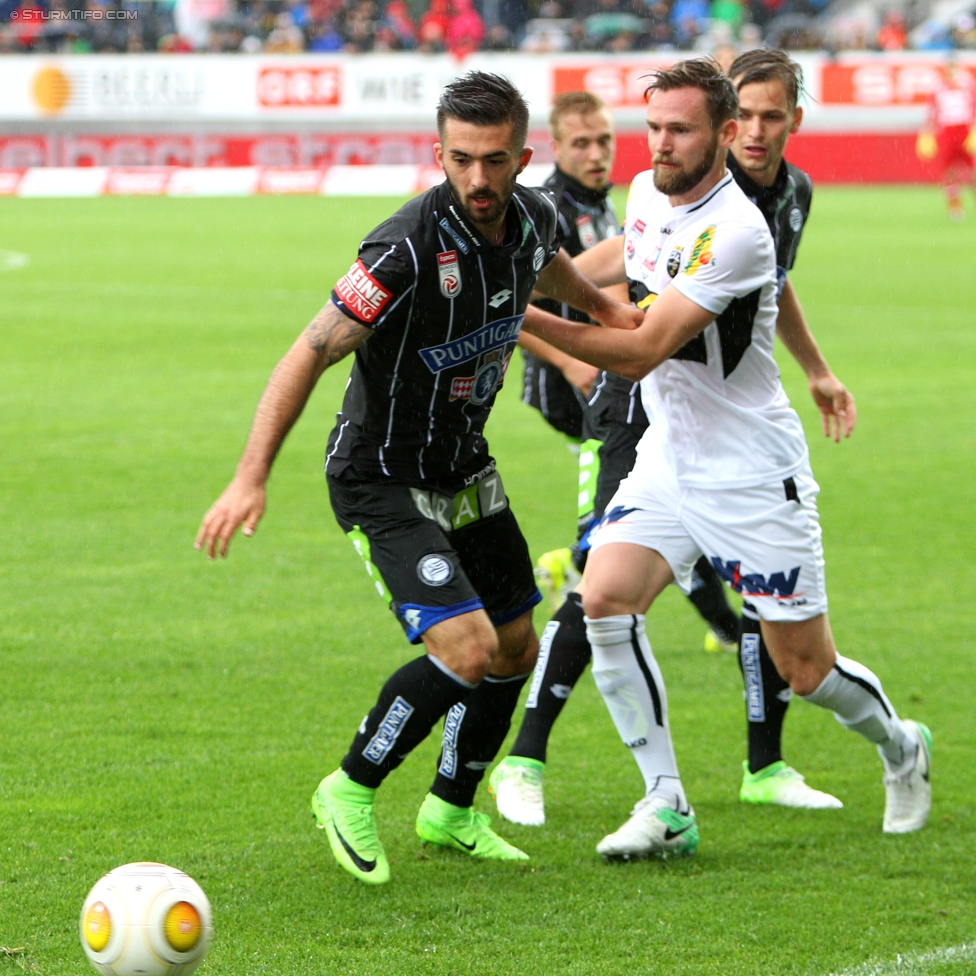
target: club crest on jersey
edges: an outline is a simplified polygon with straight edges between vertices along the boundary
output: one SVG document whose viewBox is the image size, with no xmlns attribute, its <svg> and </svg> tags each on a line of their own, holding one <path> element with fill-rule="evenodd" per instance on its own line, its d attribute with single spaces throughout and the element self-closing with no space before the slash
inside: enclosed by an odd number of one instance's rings
<svg viewBox="0 0 976 976">
<path fill-rule="evenodd" d="M 626 259 L 631 260 L 634 256 L 636 248 L 633 238 L 628 235 L 625 242 L 625 251 Z"/>
<path fill-rule="evenodd" d="M 392 297 L 392 292 L 381 285 L 369 272 L 361 260 L 357 260 L 342 279 L 335 286 L 335 293 L 354 315 L 367 323 L 372 323 Z"/>
<path fill-rule="evenodd" d="M 714 255 L 710 249 L 715 237 L 715 226 L 709 226 L 698 236 L 693 246 L 689 261 L 683 274 L 693 276 L 701 267 L 710 265 L 714 260 Z"/>
<path fill-rule="evenodd" d="M 683 247 L 679 246 L 672 250 L 667 260 L 666 268 L 668 275 L 673 279 L 679 271 L 682 257 Z"/>
<path fill-rule="evenodd" d="M 462 288 L 462 282 L 456 250 L 451 250 L 437 254 L 438 273 L 441 292 L 445 298 L 452 299 L 458 295 Z"/>
<path fill-rule="evenodd" d="M 585 214 L 576 218 L 576 222 L 580 244 L 584 250 L 591 248 L 598 242 L 598 236 L 591 217 Z"/>
<path fill-rule="evenodd" d="M 449 393 L 449 400 L 466 399 L 479 406 L 486 402 L 502 385 L 510 360 L 511 350 L 497 349 L 479 358 L 475 375 L 467 377 L 455 377 L 452 381 Z"/>
<path fill-rule="evenodd" d="M 517 341 L 524 316 L 519 315 L 504 318 L 491 322 L 464 336 L 438 345 L 424 348 L 417 351 L 431 372 L 436 374 L 444 370 L 478 358 L 487 352 Z"/>
</svg>

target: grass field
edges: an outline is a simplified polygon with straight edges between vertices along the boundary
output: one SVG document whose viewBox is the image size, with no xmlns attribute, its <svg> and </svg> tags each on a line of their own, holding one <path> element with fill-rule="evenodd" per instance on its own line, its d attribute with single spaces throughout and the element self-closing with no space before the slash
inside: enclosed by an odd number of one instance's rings
<svg viewBox="0 0 976 976">
<path fill-rule="evenodd" d="M 787 757 L 814 784 L 843 798 L 845 810 L 816 813 L 741 807 L 736 798 L 746 730 L 735 658 L 701 652 L 702 625 L 673 590 L 652 611 L 649 630 L 668 684 L 676 748 L 703 837 L 692 861 L 604 866 L 593 847 L 641 795 L 640 779 L 587 675 L 571 700 L 550 747 L 547 827 L 499 829 L 533 856 L 525 868 L 421 851 L 412 824 L 438 752 L 433 736 L 382 789 L 377 813 L 395 877 L 380 891 L 360 886 L 336 867 L 307 809 L 312 789 L 337 763 L 382 680 L 413 654 L 329 512 L 320 463 L 348 366 L 327 374 L 278 461 L 266 520 L 253 540 L 238 539 L 228 562 L 210 564 L 190 545 L 201 515 L 231 474 L 268 371 L 349 264 L 359 237 L 395 206 L 389 200 L 255 199 L 0 200 L 0 248 L 30 255 L 30 264 L 0 274 L 0 947 L 0 973 L 84 974 L 76 917 L 89 886 L 112 866 L 145 858 L 175 864 L 200 880 L 214 905 L 216 937 L 203 974 L 443 974 L 735 976 L 976 972 L 976 799 L 974 489 L 976 441 L 976 224 L 950 225 L 934 189 L 819 190 L 794 278 L 828 358 L 859 397 L 860 423 L 852 441 L 824 443 L 798 368 L 783 360 L 785 382 L 806 424 L 821 492 L 833 626 L 842 651 L 877 670 L 901 713 L 926 721 L 935 732 L 934 807 L 928 830 L 899 838 L 881 835 L 881 767 L 874 750 L 818 709 L 797 701 L 787 717 Z M 534 554 L 567 542 L 574 529 L 574 460 L 507 384 L 488 435 Z"/>
</svg>

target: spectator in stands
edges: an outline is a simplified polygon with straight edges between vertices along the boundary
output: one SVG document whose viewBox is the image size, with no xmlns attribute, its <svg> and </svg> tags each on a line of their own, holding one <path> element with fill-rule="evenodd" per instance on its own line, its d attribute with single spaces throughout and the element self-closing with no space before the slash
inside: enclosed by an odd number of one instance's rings
<svg viewBox="0 0 976 976">
<path fill-rule="evenodd" d="M 431 0 L 430 7 L 421 18 L 418 31 L 418 48 L 424 52 L 431 53 L 445 50 L 450 26 L 450 13 L 449 0 Z"/>
<path fill-rule="evenodd" d="M 291 14 L 287 12 L 282 12 L 275 18 L 275 25 L 264 44 L 265 53 L 284 54 L 290 54 L 303 52 L 305 45 L 305 38 L 303 33 L 295 24 Z"/>
<path fill-rule="evenodd" d="M 902 50 L 906 47 L 907 39 L 907 27 L 904 16 L 898 11 L 890 10 L 885 13 L 883 23 L 877 34 L 877 45 L 881 51 L 895 51 Z"/>
<path fill-rule="evenodd" d="M 671 22 L 678 48 L 686 50 L 690 49 L 699 35 L 708 28 L 709 12 L 706 0 L 676 0 L 671 11 Z"/>
<path fill-rule="evenodd" d="M 646 46 L 651 49 L 669 49 L 675 47 L 676 41 L 670 18 L 670 8 L 667 0 L 655 0 L 650 5 L 645 16 Z"/>
<path fill-rule="evenodd" d="M 397 39 L 400 48 L 408 50 L 416 47 L 416 28 L 410 16 L 409 10 L 404 0 L 390 0 L 385 11 L 385 22 Z"/>
<path fill-rule="evenodd" d="M 713 22 L 728 24 L 732 34 L 737 34 L 744 19 L 744 9 L 740 0 L 711 0 L 710 9 L 710 16 Z"/>
<path fill-rule="evenodd" d="M 451 0 L 452 11 L 447 34 L 447 48 L 455 56 L 462 57 L 480 49 L 485 36 L 485 26 L 481 17 L 475 9 L 471 0 Z"/>
<path fill-rule="evenodd" d="M 356 0 L 355 4 L 346 14 L 342 30 L 344 41 L 343 50 L 350 53 L 361 53 L 371 51 L 374 45 L 376 30 L 380 25 L 377 21 L 378 10 L 375 0 Z"/>
<path fill-rule="evenodd" d="M 230 0 L 177 0 L 175 7 L 175 20 L 178 33 L 198 50 L 206 49 L 211 31 L 211 25 L 215 22 L 229 20 L 233 12 Z"/>
</svg>

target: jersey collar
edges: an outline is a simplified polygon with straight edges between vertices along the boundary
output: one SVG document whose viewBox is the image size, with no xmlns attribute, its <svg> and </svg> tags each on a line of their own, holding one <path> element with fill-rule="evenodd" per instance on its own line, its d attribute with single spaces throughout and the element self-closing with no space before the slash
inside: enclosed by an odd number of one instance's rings
<svg viewBox="0 0 976 976">
<path fill-rule="evenodd" d="M 733 154 L 729 151 L 727 159 L 727 166 L 744 193 L 762 209 L 774 204 L 783 196 L 787 188 L 788 176 L 785 158 L 781 160 L 775 180 L 771 186 L 767 187 L 763 186 L 751 178 L 748 174 L 738 163 Z"/>
<path fill-rule="evenodd" d="M 609 182 L 602 190 L 595 190 L 586 186 L 560 169 L 557 164 L 553 172 L 544 185 L 548 189 L 567 194 L 575 205 L 587 207 L 602 207 L 612 186 Z"/>
<path fill-rule="evenodd" d="M 733 175 L 727 170 L 725 174 L 713 188 L 702 198 L 689 204 L 672 207 L 673 214 L 677 216 L 682 216 L 694 213 L 705 206 L 718 194 L 733 182 Z"/>
</svg>

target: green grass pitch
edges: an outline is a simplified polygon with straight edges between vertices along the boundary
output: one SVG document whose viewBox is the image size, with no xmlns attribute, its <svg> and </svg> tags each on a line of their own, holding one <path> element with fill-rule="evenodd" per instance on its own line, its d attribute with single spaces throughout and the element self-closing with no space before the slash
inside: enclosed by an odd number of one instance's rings
<svg viewBox="0 0 976 976">
<path fill-rule="evenodd" d="M 815 813 L 742 807 L 736 800 L 745 735 L 741 685 L 733 656 L 702 653 L 703 626 L 674 590 L 650 613 L 650 634 L 669 686 L 675 746 L 703 837 L 691 861 L 604 866 L 593 845 L 625 818 L 642 787 L 588 675 L 584 677 L 553 737 L 547 783 L 549 823 L 544 829 L 498 828 L 533 857 L 524 868 L 420 851 L 412 821 L 433 772 L 434 736 L 382 788 L 377 813 L 394 876 L 381 891 L 358 885 L 335 865 L 307 807 L 314 785 L 336 765 L 383 679 L 413 654 L 330 515 L 320 464 L 349 363 L 327 374 L 276 464 L 267 516 L 254 539 L 236 539 L 229 561 L 211 564 L 191 547 L 200 517 L 230 476 L 267 374 L 352 260 L 358 237 L 395 208 L 394 200 L 256 199 L 2 200 L 0 248 L 29 254 L 30 265 L 0 274 L 0 943 L 0 973 L 78 976 L 88 970 L 78 942 L 78 910 L 89 887 L 112 866 L 144 858 L 175 864 L 200 880 L 215 907 L 215 942 L 201 973 L 216 974 L 425 974 L 813 976 L 844 972 L 956 974 L 976 969 L 972 951 L 938 952 L 976 940 L 976 724 L 973 719 L 976 400 L 976 226 L 949 224 L 935 189 L 819 190 L 793 279 L 829 360 L 857 395 L 861 419 L 851 442 L 825 443 L 798 369 L 781 354 L 786 385 L 806 424 L 821 495 L 832 619 L 841 651 L 876 669 L 901 713 L 926 721 L 935 734 L 933 815 L 921 834 L 883 837 L 881 767 L 874 750 L 819 709 L 796 701 L 787 719 L 786 756 L 814 784 L 843 798 L 845 810 Z M 521 404 L 511 375 L 490 424 L 489 438 L 534 554 L 567 543 L 574 530 L 575 463 L 554 433 Z M 890 962 L 907 953 L 923 954 L 909 971 Z"/>
</svg>

